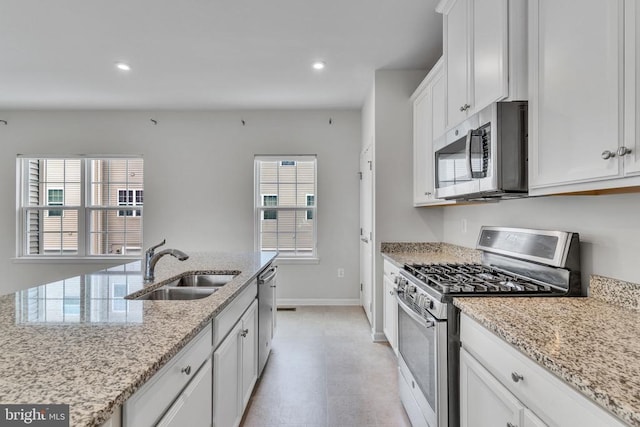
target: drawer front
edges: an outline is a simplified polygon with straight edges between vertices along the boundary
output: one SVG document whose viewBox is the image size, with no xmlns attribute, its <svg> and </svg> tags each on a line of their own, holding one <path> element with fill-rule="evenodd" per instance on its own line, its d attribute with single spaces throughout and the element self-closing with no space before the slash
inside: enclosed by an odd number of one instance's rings
<svg viewBox="0 0 640 427">
<path fill-rule="evenodd" d="M 123 410 L 123 420 L 124 426 L 138 427 L 154 425 L 160 417 L 194 376 L 200 367 L 212 353 L 212 327 L 210 323 L 206 328 L 199 333 L 192 341 L 175 356 L 141 388 L 126 401 Z"/>
<path fill-rule="evenodd" d="M 462 347 L 471 354 L 526 406 L 539 416 L 549 426 L 561 426 L 578 425 L 582 427 L 625 426 L 620 421 L 573 388 L 479 324 L 464 314 L 461 317 L 461 339 Z"/>
<path fill-rule="evenodd" d="M 384 260 L 383 265 L 383 267 L 384 275 L 390 278 L 391 282 L 394 282 L 394 278 L 399 274 L 399 268 L 397 267 L 392 263 L 390 261 Z"/>
<path fill-rule="evenodd" d="M 241 317 L 246 310 L 257 296 L 257 283 L 255 279 L 251 284 L 236 297 L 221 313 L 217 315 L 213 321 L 213 346 L 216 348 Z"/>
</svg>

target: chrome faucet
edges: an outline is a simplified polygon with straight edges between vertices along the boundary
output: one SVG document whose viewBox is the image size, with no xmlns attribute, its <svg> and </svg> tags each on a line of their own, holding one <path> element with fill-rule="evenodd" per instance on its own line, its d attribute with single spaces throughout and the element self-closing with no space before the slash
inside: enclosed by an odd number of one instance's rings
<svg viewBox="0 0 640 427">
<path fill-rule="evenodd" d="M 154 274 L 155 266 L 161 257 L 165 255 L 171 255 L 177 258 L 178 260 L 183 261 L 189 258 L 187 254 L 179 250 L 175 249 L 166 249 L 162 251 L 155 254 L 155 249 L 167 243 L 165 238 L 163 241 L 158 244 L 153 246 L 146 250 L 145 255 L 145 269 L 144 282 L 147 283 L 151 282 L 155 279 Z"/>
</svg>

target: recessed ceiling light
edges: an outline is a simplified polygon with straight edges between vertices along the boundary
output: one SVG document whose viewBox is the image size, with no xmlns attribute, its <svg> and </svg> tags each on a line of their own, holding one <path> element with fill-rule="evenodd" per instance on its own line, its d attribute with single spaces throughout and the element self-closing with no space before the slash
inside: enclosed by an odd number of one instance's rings
<svg viewBox="0 0 640 427">
<path fill-rule="evenodd" d="M 122 71 L 130 71 L 131 69 L 130 65 L 127 64 L 122 62 L 119 62 L 115 64 L 118 69 Z"/>
<path fill-rule="evenodd" d="M 326 65 L 324 62 L 321 61 L 317 61 L 312 64 L 314 65 L 312 65 L 315 70 L 320 70 L 324 69 Z"/>
</svg>

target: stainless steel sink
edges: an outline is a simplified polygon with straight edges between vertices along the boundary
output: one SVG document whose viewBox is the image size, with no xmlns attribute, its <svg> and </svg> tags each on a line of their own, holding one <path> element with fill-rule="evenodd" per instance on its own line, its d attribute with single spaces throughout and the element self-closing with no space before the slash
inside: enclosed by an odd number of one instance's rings
<svg viewBox="0 0 640 427">
<path fill-rule="evenodd" d="M 236 277 L 238 273 L 234 274 L 195 274 L 184 276 L 169 283 L 165 286 L 176 287 L 183 287 L 196 288 L 205 287 L 203 288 L 212 287 L 220 287 L 225 285 Z"/>
<path fill-rule="evenodd" d="M 164 286 L 135 298 L 138 300 L 189 300 L 205 298 L 218 290 L 216 287 L 182 287 Z"/>
</svg>

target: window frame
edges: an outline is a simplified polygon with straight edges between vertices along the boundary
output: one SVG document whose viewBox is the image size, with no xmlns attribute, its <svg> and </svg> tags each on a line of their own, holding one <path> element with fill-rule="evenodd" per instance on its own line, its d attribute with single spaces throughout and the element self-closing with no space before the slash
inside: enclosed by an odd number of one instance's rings
<svg viewBox="0 0 640 427">
<path fill-rule="evenodd" d="M 313 225 L 313 246 L 309 255 L 297 255 L 289 253 L 285 255 L 281 253 L 278 255 L 277 259 L 286 263 L 312 263 L 314 264 L 319 262 L 318 249 L 318 229 L 317 200 L 316 196 L 318 191 L 318 170 L 317 155 L 256 155 L 254 158 L 254 247 L 256 252 L 262 252 L 261 245 L 261 221 L 263 221 L 263 212 L 267 210 L 300 212 L 303 216 L 303 221 L 312 221 Z M 296 166 L 299 161 L 304 162 L 312 161 L 314 165 L 314 173 L 313 194 L 309 193 L 305 195 L 305 206 L 263 206 L 263 196 L 268 195 L 279 195 L 270 193 L 262 193 L 260 190 L 260 162 L 277 162 L 279 167 Z M 307 206 L 307 195 L 312 195 L 314 198 L 314 206 Z M 296 165 L 283 165 L 282 161 L 294 161 Z M 313 220 L 307 220 L 308 215 L 308 211 L 312 211 Z"/>
<path fill-rule="evenodd" d="M 16 162 L 16 254 L 12 261 L 17 262 L 55 263 L 64 262 L 92 262 L 104 260 L 112 260 L 133 261 L 141 259 L 139 254 L 122 254 L 116 253 L 94 254 L 89 253 L 91 245 L 90 214 L 95 211 L 106 210 L 119 210 L 119 206 L 108 207 L 100 206 L 94 206 L 90 204 L 91 178 L 91 171 L 90 162 L 94 160 L 144 160 L 143 155 L 83 155 L 17 154 Z M 27 227 L 27 216 L 29 211 L 50 211 L 48 204 L 36 206 L 30 205 L 28 200 L 29 194 L 29 168 L 25 166 L 28 160 L 80 160 L 80 205 L 64 205 L 55 209 L 62 211 L 63 218 L 66 210 L 77 211 L 78 215 L 77 232 L 77 252 L 68 254 L 62 253 L 31 254 L 27 253 L 29 245 Z M 135 219 L 140 222 L 140 234 L 143 235 L 143 205 L 137 205 L 135 210 L 140 210 L 141 215 Z M 45 199 L 48 203 L 48 191 Z"/>
</svg>

